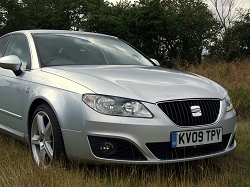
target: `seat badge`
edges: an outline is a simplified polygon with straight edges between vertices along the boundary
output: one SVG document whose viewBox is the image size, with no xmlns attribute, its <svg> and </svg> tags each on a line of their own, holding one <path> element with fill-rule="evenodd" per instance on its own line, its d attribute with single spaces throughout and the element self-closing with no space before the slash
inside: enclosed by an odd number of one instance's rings
<svg viewBox="0 0 250 187">
<path fill-rule="evenodd" d="M 26 89 L 25 87 L 26 93 L 29 93 L 30 89 L 30 86 L 26 85 Z"/>
<path fill-rule="evenodd" d="M 197 117 L 202 116 L 202 114 L 200 106 L 192 106 L 190 107 L 192 114 L 193 117 Z"/>
</svg>

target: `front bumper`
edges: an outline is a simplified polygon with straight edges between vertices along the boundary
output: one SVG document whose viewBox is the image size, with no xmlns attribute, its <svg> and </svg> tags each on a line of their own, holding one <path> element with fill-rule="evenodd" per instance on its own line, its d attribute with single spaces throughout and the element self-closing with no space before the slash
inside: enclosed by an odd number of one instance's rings
<svg viewBox="0 0 250 187">
<path fill-rule="evenodd" d="M 220 119 L 214 124 L 198 126 L 180 127 L 175 125 L 164 113 L 160 112 L 158 106 L 151 104 L 146 104 L 152 113 L 155 114 L 154 118 L 147 119 L 111 116 L 100 114 L 87 107 L 84 113 L 84 131 L 78 131 L 66 129 L 62 129 L 66 152 L 69 159 L 75 162 L 98 163 L 109 163 L 132 164 L 158 164 L 188 161 L 218 156 L 232 151 L 236 146 L 236 141 L 234 140 L 234 136 L 236 128 L 236 115 L 234 110 L 226 113 L 220 114 Z M 222 142 L 194 147 L 194 146 L 179 148 L 171 148 L 171 132 L 176 131 L 184 131 L 216 128 L 221 126 L 223 130 L 223 138 Z M 104 152 L 102 149 L 106 142 L 113 144 L 113 151 Z"/>
</svg>

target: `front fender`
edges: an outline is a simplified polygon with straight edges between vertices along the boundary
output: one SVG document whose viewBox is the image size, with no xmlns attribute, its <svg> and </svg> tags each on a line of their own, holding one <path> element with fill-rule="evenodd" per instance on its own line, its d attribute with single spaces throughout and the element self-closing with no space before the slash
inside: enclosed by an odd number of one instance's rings
<svg viewBox="0 0 250 187">
<path fill-rule="evenodd" d="M 54 88 L 42 85 L 37 86 L 33 85 L 32 87 L 31 85 L 29 97 L 27 100 L 30 101 L 27 111 L 32 110 L 34 107 L 33 103 L 34 104 L 37 100 L 41 101 L 39 102 L 36 104 L 35 108 L 39 106 L 39 104 L 42 101 L 48 103 L 55 113 L 56 116 L 62 129 L 65 129 L 79 131 L 83 131 L 85 126 L 84 123 L 82 111 L 82 94 L 71 92 L 64 90 L 56 88 Z M 27 121 L 29 121 L 28 118 L 27 116 Z"/>
</svg>

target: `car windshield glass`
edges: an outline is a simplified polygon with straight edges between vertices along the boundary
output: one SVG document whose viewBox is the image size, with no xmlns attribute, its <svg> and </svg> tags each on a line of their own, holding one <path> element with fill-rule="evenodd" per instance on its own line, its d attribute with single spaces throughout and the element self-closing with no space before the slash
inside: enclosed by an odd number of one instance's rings
<svg viewBox="0 0 250 187">
<path fill-rule="evenodd" d="M 127 44 L 114 37 L 110 37 L 101 35 L 85 34 L 72 35 L 70 34 L 33 34 L 40 62 L 42 67 L 49 66 L 76 65 L 138 65 L 153 66 L 153 64 L 146 58 L 143 55 Z"/>
</svg>

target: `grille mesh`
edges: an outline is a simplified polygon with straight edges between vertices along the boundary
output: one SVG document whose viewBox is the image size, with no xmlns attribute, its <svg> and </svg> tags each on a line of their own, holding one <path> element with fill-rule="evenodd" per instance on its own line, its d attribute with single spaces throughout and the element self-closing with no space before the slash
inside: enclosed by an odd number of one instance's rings
<svg viewBox="0 0 250 187">
<path fill-rule="evenodd" d="M 223 135 L 222 142 L 205 145 L 197 146 L 196 147 L 192 146 L 177 148 L 172 148 L 171 146 L 171 142 L 147 143 L 146 145 L 151 152 L 159 159 L 166 160 L 171 160 L 178 159 L 187 158 L 206 155 L 218 152 L 225 150 L 228 144 L 231 134 L 225 134 L 227 135 Z"/>
<path fill-rule="evenodd" d="M 173 101 L 161 103 L 158 103 L 158 105 L 163 112 L 176 124 L 180 126 L 188 126 L 201 125 L 214 123 L 217 119 L 219 114 L 220 106 L 220 100 L 187 100 L 185 101 Z M 195 117 L 193 116 L 191 108 L 193 106 L 199 106 L 200 108 L 201 116 Z"/>
</svg>

